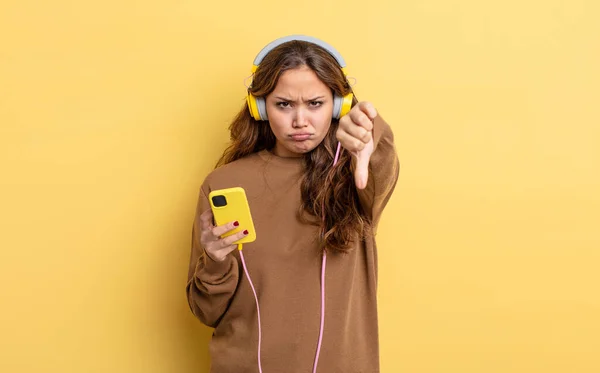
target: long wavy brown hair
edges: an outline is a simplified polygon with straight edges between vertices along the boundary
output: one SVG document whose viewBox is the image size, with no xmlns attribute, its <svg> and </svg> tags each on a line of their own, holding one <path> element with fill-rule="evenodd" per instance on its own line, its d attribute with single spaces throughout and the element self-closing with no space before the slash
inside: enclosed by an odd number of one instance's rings
<svg viewBox="0 0 600 373">
<path fill-rule="evenodd" d="M 333 118 L 330 128 L 323 141 L 313 150 L 303 155 L 305 173 L 301 185 L 301 204 L 298 212 L 300 220 L 320 227 L 320 245 L 323 250 L 330 250 L 338 252 L 348 252 L 352 247 L 354 242 L 365 235 L 370 222 L 360 205 L 355 185 L 349 152 L 341 151 L 336 165 L 332 167 L 337 147 L 336 131 L 340 122 Z M 274 90 L 281 74 L 287 70 L 307 66 L 315 72 L 319 79 L 335 93 L 342 96 L 352 92 L 351 87 L 337 62 L 326 50 L 312 43 L 301 41 L 289 41 L 277 47 L 267 54 L 254 75 L 249 91 L 256 97 L 265 97 Z M 246 103 L 229 126 L 231 143 L 217 162 L 216 167 L 223 165 L 264 149 L 271 150 L 275 147 L 276 139 L 267 121 L 256 121 L 250 114 Z M 354 97 L 352 107 L 358 102 Z"/>
</svg>

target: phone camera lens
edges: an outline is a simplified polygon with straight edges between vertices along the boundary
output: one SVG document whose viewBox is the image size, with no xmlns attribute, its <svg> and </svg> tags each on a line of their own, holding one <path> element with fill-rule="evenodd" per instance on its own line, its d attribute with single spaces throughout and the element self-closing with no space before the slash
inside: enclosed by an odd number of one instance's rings
<svg viewBox="0 0 600 373">
<path fill-rule="evenodd" d="M 222 207 L 227 205 L 227 201 L 224 195 L 218 195 L 211 198 L 215 207 Z"/>
</svg>

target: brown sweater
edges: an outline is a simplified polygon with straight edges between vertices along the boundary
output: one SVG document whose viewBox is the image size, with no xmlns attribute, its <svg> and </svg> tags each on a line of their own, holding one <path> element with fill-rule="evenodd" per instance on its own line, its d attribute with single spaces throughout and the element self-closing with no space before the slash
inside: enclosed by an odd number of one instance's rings
<svg viewBox="0 0 600 373">
<path fill-rule="evenodd" d="M 243 246 L 244 257 L 259 300 L 262 330 L 261 362 L 264 373 L 311 373 L 319 336 L 321 300 L 320 296 L 321 254 L 314 239 L 318 234 L 318 227 L 300 223 L 296 215 L 300 202 L 300 185 L 303 171 L 302 158 L 281 158 L 265 150 L 220 167 L 209 174 L 201 187 L 194 225 L 187 289 L 188 302 L 192 312 L 200 321 L 215 329 L 210 343 L 211 373 L 243 373 L 257 372 L 258 323 L 255 299 L 242 267 L 238 250 L 234 250 L 223 262 L 215 262 L 208 257 L 200 245 L 200 226 L 199 215 L 210 207 L 207 197 L 211 190 L 239 186 L 246 190 L 257 233 L 256 241 Z M 378 319 L 377 310 L 377 247 L 374 238 L 358 242 L 349 255 L 342 255 L 331 252 L 327 254 L 325 320 L 322 344 L 317 371 L 321 373 L 379 373 Z M 398 180 L 399 164 L 390 127 L 378 116 L 374 122 L 375 150 L 370 160 L 368 186 L 359 192 L 361 203 L 371 215 L 375 228 Z"/>
</svg>

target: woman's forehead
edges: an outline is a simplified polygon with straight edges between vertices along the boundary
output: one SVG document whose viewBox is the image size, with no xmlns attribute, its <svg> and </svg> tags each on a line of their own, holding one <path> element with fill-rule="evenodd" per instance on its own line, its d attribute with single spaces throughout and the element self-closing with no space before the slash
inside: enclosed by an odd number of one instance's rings
<svg viewBox="0 0 600 373">
<path fill-rule="evenodd" d="M 327 86 L 320 80 L 315 72 L 307 67 L 304 68 L 300 68 L 288 70 L 282 73 L 278 80 L 274 91 L 300 91 L 313 90 L 323 92 L 325 92 L 329 90 Z"/>
</svg>

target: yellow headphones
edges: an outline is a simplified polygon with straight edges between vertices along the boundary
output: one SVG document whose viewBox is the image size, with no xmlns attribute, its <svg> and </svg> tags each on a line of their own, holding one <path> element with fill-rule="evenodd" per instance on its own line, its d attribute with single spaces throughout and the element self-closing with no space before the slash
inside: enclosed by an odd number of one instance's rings
<svg viewBox="0 0 600 373">
<path fill-rule="evenodd" d="M 342 56 L 330 45 L 316 38 L 302 35 L 290 35 L 274 40 L 263 48 L 255 58 L 252 69 L 252 73 L 254 74 L 265 56 L 274 48 L 288 41 L 296 40 L 310 42 L 323 48 L 331 54 L 335 58 L 342 70 L 345 76 L 347 75 L 346 68 L 346 64 Z M 250 113 L 255 120 L 260 121 L 264 121 L 268 120 L 267 116 L 266 105 L 264 97 L 255 97 L 248 89 L 247 102 Z M 354 95 L 350 93 L 343 97 L 334 94 L 333 118 L 338 119 L 345 115 L 350 111 Z"/>
</svg>

